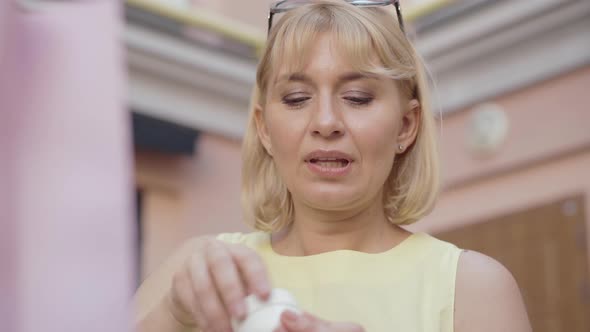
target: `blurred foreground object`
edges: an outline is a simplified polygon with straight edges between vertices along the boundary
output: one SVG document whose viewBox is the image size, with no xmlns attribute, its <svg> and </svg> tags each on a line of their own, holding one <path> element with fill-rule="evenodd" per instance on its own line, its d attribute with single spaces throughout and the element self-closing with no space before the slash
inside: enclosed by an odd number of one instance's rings
<svg viewBox="0 0 590 332">
<path fill-rule="evenodd" d="M 0 6 L 0 126 L 3 137 L 0 141 L 0 217 L 2 222 L 0 234 L 0 253 L 2 259 L 0 275 L 0 331 L 20 332 L 39 331 L 57 332 L 74 331 L 129 331 L 126 307 L 134 277 L 132 233 L 131 156 L 128 115 L 124 105 L 125 87 L 122 46 L 119 39 L 121 24 L 121 3 L 113 0 L 63 1 L 29 1 L 25 4 L 12 0 L 2 0 Z"/>
</svg>

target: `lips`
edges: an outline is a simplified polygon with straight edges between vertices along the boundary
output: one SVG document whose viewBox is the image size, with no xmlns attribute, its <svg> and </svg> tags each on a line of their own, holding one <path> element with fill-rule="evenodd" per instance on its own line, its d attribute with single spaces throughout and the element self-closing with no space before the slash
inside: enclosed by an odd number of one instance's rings
<svg viewBox="0 0 590 332">
<path fill-rule="evenodd" d="M 305 160 L 306 162 L 323 164 L 335 166 L 339 166 L 346 165 L 352 162 L 353 160 L 352 156 L 341 151 L 335 150 L 317 150 L 310 153 L 305 156 Z"/>
<path fill-rule="evenodd" d="M 313 158 L 308 161 L 309 163 L 315 164 L 322 167 L 335 168 L 346 167 L 350 162 L 350 161 L 346 159 L 326 158 Z"/>
<path fill-rule="evenodd" d="M 305 156 L 305 161 L 308 165 L 311 171 L 322 176 L 342 176 L 348 174 L 350 167 L 354 160 L 350 155 L 341 151 L 333 150 L 317 150 Z"/>
</svg>

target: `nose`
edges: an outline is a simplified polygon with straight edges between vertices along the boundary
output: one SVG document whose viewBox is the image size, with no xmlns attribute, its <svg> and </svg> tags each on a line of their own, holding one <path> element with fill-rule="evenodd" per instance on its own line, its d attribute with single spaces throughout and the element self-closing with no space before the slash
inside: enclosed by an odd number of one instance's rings
<svg viewBox="0 0 590 332">
<path fill-rule="evenodd" d="M 345 127 L 342 120 L 340 112 L 333 105 L 331 98 L 327 97 L 321 100 L 318 106 L 313 113 L 310 125 L 310 131 L 312 136 L 330 138 L 338 137 L 343 135 Z"/>
</svg>

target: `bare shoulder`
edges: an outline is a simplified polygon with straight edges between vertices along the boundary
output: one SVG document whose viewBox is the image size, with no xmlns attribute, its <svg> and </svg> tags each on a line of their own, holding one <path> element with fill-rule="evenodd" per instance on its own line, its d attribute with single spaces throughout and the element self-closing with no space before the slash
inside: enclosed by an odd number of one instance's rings
<svg viewBox="0 0 590 332">
<path fill-rule="evenodd" d="M 501 263 L 490 257 L 474 251 L 464 251 L 461 255 L 458 264 L 456 282 L 454 324 L 455 332 L 478 331 L 482 332 L 501 331 L 528 332 L 532 331 L 520 290 L 513 276 Z"/>
</svg>

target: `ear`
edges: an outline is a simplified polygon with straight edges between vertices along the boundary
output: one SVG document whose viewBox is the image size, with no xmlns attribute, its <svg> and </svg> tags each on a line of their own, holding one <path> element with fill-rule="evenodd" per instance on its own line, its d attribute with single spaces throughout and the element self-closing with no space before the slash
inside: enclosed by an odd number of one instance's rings
<svg viewBox="0 0 590 332">
<path fill-rule="evenodd" d="M 401 125 L 397 141 L 397 152 L 402 153 L 406 151 L 408 147 L 413 144 L 417 136 L 418 130 L 420 126 L 421 122 L 421 116 L 422 114 L 420 102 L 416 99 L 411 99 L 408 103 L 405 111 L 401 119 Z"/>
<path fill-rule="evenodd" d="M 265 121 L 262 107 L 258 103 L 254 109 L 254 116 L 258 137 L 269 155 L 272 156 L 272 148 L 268 132 L 268 129 Z"/>
</svg>

